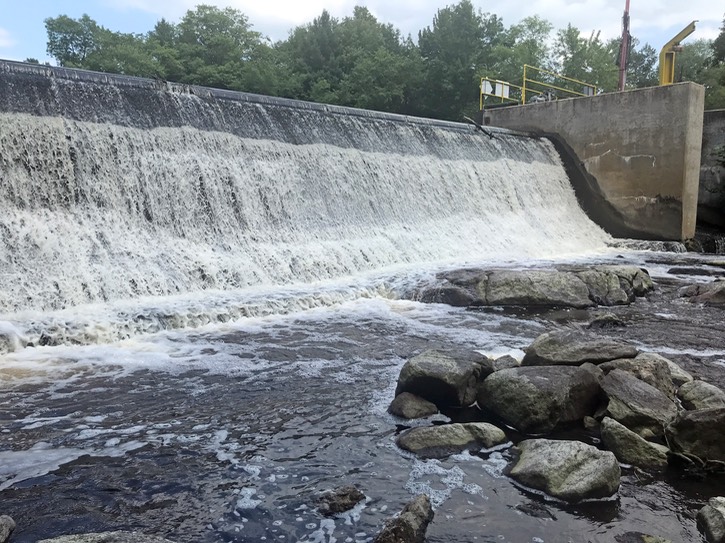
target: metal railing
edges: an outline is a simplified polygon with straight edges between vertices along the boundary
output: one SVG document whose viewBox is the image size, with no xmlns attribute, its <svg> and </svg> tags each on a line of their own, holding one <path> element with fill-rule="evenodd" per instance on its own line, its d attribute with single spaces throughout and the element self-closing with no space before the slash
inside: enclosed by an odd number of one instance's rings
<svg viewBox="0 0 725 543">
<path fill-rule="evenodd" d="M 561 98 L 579 96 L 594 96 L 597 92 L 597 87 L 589 83 L 536 67 L 525 64 L 523 74 L 522 103 L 526 103 L 526 96 L 527 92 L 532 92 L 536 94 L 542 94 L 553 93 L 556 97 Z M 545 76 L 538 79 L 528 76 L 532 70 L 535 74 Z M 578 85 L 580 90 L 574 90 L 563 85 L 570 87 L 574 85 Z M 541 81 L 546 77 L 549 81 Z M 542 87 L 547 90 L 541 91 Z M 536 86 L 532 88 L 532 84 Z"/>
<path fill-rule="evenodd" d="M 493 99 L 487 103 L 507 104 L 512 105 L 526 103 L 527 96 L 540 96 L 542 101 L 577 96 L 591 96 L 597 94 L 597 87 L 591 84 L 536 67 L 525 64 L 523 72 L 523 85 L 519 86 L 508 82 L 487 77 L 482 77 L 480 85 L 480 109 L 484 108 L 486 98 Z M 531 75 L 531 71 L 540 77 L 535 78 Z M 576 85 L 580 90 L 568 88 Z"/>
</svg>

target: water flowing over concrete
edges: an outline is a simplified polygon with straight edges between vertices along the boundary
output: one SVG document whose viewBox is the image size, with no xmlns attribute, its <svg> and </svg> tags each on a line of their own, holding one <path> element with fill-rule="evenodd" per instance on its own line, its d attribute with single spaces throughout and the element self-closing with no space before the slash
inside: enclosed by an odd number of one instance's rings
<svg viewBox="0 0 725 543">
<path fill-rule="evenodd" d="M 3 287 L 0 293 L 0 314 L 28 310 L 48 311 L 89 303 L 197 292 L 210 289 L 229 290 L 258 285 L 285 285 L 337 278 L 399 265 L 491 259 L 537 258 L 600 248 L 609 238 L 580 210 L 556 150 L 548 140 L 529 138 L 498 129 L 491 139 L 470 126 L 81 71 L 4 62 L 0 64 L 0 179 L 0 259 Z"/>
</svg>

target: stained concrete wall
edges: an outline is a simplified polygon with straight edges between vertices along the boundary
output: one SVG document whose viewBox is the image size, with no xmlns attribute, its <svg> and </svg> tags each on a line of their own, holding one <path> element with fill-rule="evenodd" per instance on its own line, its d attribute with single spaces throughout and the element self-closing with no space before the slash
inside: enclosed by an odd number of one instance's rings
<svg viewBox="0 0 725 543">
<path fill-rule="evenodd" d="M 570 145 L 607 200 L 621 213 L 628 230 L 645 239 L 684 240 L 694 236 L 696 223 L 701 146 L 703 129 L 704 87 L 690 82 L 662 87 L 657 87 L 571 99 L 488 110 L 484 111 L 484 122 L 496 126 L 528 131 L 557 133 Z"/>
<path fill-rule="evenodd" d="M 710 225 L 725 229 L 725 109 L 706 111 L 704 117 L 698 207 L 698 219 Z"/>
</svg>

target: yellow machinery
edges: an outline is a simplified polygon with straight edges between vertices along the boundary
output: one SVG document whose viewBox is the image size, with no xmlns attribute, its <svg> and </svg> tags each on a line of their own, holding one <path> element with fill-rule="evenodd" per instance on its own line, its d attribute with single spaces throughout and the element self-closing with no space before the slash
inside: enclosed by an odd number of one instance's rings
<svg viewBox="0 0 725 543">
<path fill-rule="evenodd" d="M 662 49 L 659 56 L 659 85 L 669 85 L 674 83 L 675 75 L 675 59 L 676 53 L 682 50 L 681 41 L 695 31 L 695 23 L 698 21 L 693 21 L 665 45 Z"/>
</svg>

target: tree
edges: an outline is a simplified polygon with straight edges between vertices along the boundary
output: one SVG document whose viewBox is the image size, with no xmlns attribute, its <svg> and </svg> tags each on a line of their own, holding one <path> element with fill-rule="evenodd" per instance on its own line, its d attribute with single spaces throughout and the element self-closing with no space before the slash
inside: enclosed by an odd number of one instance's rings
<svg viewBox="0 0 725 543">
<path fill-rule="evenodd" d="M 717 37 L 712 43 L 713 57 L 714 62 L 719 63 L 725 63 L 725 16 L 723 22 L 720 33 Z"/>
<path fill-rule="evenodd" d="M 475 10 L 470 0 L 462 0 L 458 4 L 438 10 L 432 25 L 420 31 L 418 40 L 421 55 L 425 63 L 425 73 L 422 92 L 422 106 L 424 114 L 435 117 L 460 121 L 464 115 L 472 115 L 478 108 L 478 90 L 481 67 L 490 62 L 495 44 L 503 37 L 503 29 L 496 16 L 484 15 Z"/>
<path fill-rule="evenodd" d="M 54 18 L 48 18 L 44 20 L 48 38 L 47 51 L 50 56 L 56 59 L 60 66 L 73 67 L 83 67 L 86 58 L 100 47 L 100 34 L 103 29 L 85 13 L 81 18 L 76 20 L 64 15 Z"/>
</svg>

